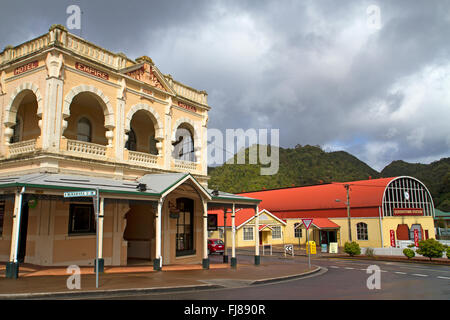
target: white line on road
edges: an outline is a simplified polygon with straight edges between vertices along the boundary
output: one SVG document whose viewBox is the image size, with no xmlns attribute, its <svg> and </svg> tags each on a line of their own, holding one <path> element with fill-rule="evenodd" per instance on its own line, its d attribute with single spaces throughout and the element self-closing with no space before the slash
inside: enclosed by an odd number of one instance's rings
<svg viewBox="0 0 450 320">
<path fill-rule="evenodd" d="M 352 270 L 355 268 L 349 267 L 345 267 L 345 269 Z"/>
<path fill-rule="evenodd" d="M 335 266 L 330 266 L 330 268 L 335 268 L 336 269 L 340 267 Z"/>
<path fill-rule="evenodd" d="M 418 274 L 413 274 L 411 275 L 423 277 L 428 277 L 428 275 Z"/>
<path fill-rule="evenodd" d="M 443 279 L 450 280 L 450 277 L 439 276 L 436 278 Z"/>
<path fill-rule="evenodd" d="M 397 274 L 401 274 L 404 275 L 408 273 L 403 272 L 393 272 Z"/>
</svg>

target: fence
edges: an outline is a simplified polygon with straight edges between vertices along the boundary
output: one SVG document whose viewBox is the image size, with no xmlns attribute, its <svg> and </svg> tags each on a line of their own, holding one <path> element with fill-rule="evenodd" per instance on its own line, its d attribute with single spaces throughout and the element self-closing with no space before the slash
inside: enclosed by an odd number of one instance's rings
<svg viewBox="0 0 450 320">
<path fill-rule="evenodd" d="M 374 250 L 374 254 L 377 255 L 383 255 L 400 256 L 404 256 L 403 251 L 406 247 L 407 249 L 410 244 L 414 245 L 414 241 L 408 240 L 397 240 L 396 243 L 396 247 L 375 248 L 371 248 Z M 444 245 L 450 245 L 450 241 L 448 240 L 436 240 L 438 241 Z M 410 249 L 414 250 L 417 257 L 421 257 L 423 256 L 416 253 L 417 248 L 415 246 Z M 367 248 L 361 248 L 361 254 L 365 254 Z M 446 253 L 444 250 L 443 255 L 444 259 L 446 257 Z"/>
</svg>

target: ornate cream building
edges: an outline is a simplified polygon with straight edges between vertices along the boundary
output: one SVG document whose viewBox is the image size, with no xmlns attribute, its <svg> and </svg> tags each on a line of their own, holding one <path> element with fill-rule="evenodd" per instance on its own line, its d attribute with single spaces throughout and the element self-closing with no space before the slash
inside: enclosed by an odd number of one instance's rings
<svg viewBox="0 0 450 320">
<path fill-rule="evenodd" d="M 111 52 L 68 32 L 63 26 L 53 25 L 47 34 L 15 47 L 8 46 L 0 54 L 0 193 L 0 261 L 7 261 L 8 276 L 17 276 L 19 262 L 47 265 L 92 265 L 96 256 L 96 234 L 95 211 L 90 198 L 64 198 L 64 192 L 98 188 L 100 195 L 98 231 L 100 235 L 99 259 L 102 265 L 125 265 L 134 259 L 152 260 L 156 269 L 165 264 L 203 261 L 207 267 L 206 240 L 206 206 L 220 203 L 255 206 L 255 200 L 207 190 L 207 128 L 209 107 L 206 93 L 187 86 L 162 73 L 149 57 L 144 56 L 133 60 L 124 55 Z"/>
</svg>

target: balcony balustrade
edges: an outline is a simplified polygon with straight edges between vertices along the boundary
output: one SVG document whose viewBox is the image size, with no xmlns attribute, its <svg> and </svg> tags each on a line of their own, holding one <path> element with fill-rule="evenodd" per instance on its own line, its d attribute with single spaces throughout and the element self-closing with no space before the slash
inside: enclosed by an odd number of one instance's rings
<svg viewBox="0 0 450 320">
<path fill-rule="evenodd" d="M 138 152 L 134 151 L 128 151 L 128 160 L 133 163 L 141 165 L 143 165 L 151 167 L 155 167 L 157 166 L 158 156 L 147 153 Z"/>
<path fill-rule="evenodd" d="M 197 171 L 197 164 L 198 163 L 189 161 L 174 159 L 173 162 L 173 167 L 176 171 L 187 172 L 193 172 Z"/>
<path fill-rule="evenodd" d="M 9 153 L 12 157 L 13 156 L 21 154 L 31 153 L 35 151 L 36 149 L 36 139 L 32 139 L 32 140 L 23 141 L 15 143 L 10 144 L 9 147 Z"/>
<path fill-rule="evenodd" d="M 107 147 L 102 145 L 87 142 L 75 140 L 67 140 L 67 151 L 72 154 L 75 155 L 92 158 L 93 157 L 102 159 L 106 158 L 106 151 Z"/>
</svg>

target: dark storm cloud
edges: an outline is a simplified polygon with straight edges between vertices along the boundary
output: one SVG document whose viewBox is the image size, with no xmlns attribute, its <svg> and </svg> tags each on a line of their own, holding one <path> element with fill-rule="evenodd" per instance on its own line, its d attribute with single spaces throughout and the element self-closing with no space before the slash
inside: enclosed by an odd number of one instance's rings
<svg viewBox="0 0 450 320">
<path fill-rule="evenodd" d="M 429 161 L 450 155 L 450 132 L 448 128 L 450 96 L 446 88 L 450 83 L 450 4 L 443 1 L 213 1 L 81 1 L 12 1 L 4 3 L 0 18 L 0 47 L 20 43 L 46 32 L 52 23 L 65 24 L 67 17 L 65 12 L 68 5 L 79 4 L 83 11 L 82 30 L 75 33 L 114 52 L 123 52 L 133 59 L 144 54 L 150 56 L 162 71 L 195 88 L 207 90 L 211 107 L 209 127 L 224 130 L 228 128 L 280 128 L 281 147 L 292 147 L 299 144 L 321 145 L 331 150 L 342 148 L 356 155 L 378 170 L 393 160 Z M 381 30 L 369 30 L 366 9 L 371 5 L 378 5 L 381 15 Z"/>
</svg>

